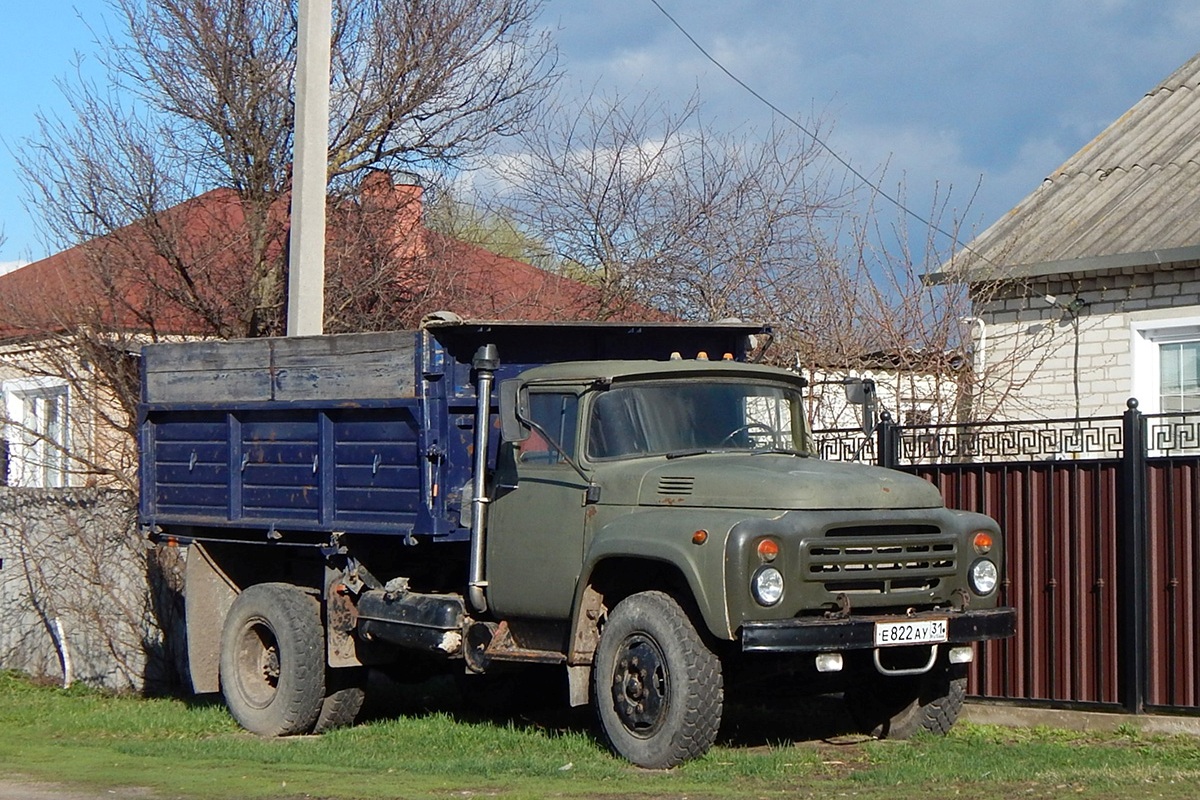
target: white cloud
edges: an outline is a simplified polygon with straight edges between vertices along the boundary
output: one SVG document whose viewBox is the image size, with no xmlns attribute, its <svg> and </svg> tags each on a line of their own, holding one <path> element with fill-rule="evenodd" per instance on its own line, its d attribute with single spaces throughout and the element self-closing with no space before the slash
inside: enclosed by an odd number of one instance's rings
<svg viewBox="0 0 1200 800">
<path fill-rule="evenodd" d="M 999 5 L 989 0 L 930 0 L 919 4 L 853 0 L 831 5 L 748 1 L 737 4 L 664 0 L 664 6 L 704 47 L 753 88 L 790 113 L 807 110 L 835 130 L 830 142 L 844 158 L 872 175 L 885 160 L 893 186 L 902 175 L 913 205 L 927 209 L 933 186 L 953 186 L 965 201 L 983 175 L 983 184 L 971 210 L 994 221 L 1036 187 L 1041 178 L 1135 103 L 1142 94 L 1191 55 L 1200 37 L 1200 14 L 1188 0 L 1166 0 L 1151 7 L 1131 0 L 1017 0 Z M 708 62 L 653 6 L 634 0 L 609 0 L 605 3 L 549 0 L 563 25 L 559 35 L 568 76 L 588 88 L 623 92 L 632 100 L 639 91 L 653 90 L 666 100 L 680 102 L 697 89 L 707 116 L 731 127 L 764 130 L 772 113 Z"/>
<path fill-rule="evenodd" d="M 19 260 L 17 261 L 0 262 L 0 275 L 2 275 L 16 270 L 26 265 L 31 262 Z"/>
</svg>

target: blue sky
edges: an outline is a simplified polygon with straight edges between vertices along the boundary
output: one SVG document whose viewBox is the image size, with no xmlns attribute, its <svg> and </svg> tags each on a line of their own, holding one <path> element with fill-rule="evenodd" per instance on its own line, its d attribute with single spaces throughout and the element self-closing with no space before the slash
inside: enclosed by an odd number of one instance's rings
<svg viewBox="0 0 1200 800">
<path fill-rule="evenodd" d="M 953 187 L 951 205 L 961 214 L 977 182 L 983 182 L 966 215 L 968 227 L 985 227 L 1036 187 L 1041 179 L 1200 49 L 1200 5 L 1188 0 L 953 0 L 659 0 L 666 9 L 733 72 L 780 107 L 806 118 L 821 116 L 829 144 L 861 171 L 878 176 L 881 163 L 890 164 L 883 183 L 890 192 L 903 180 L 911 207 L 926 215 L 934 187 Z M 651 88 L 667 99 L 686 97 L 696 90 L 715 123 L 751 130 L 769 125 L 771 112 L 708 63 L 648 0 L 547 0 L 542 20 L 555 32 L 569 86 L 631 95 Z M 91 52 L 93 29 L 104 26 L 104 0 L 43 0 L 8 4 L 0 34 L 0 225 L 9 241 L 0 249 L 0 263 L 46 256 L 36 214 L 25 211 L 10 149 L 35 132 L 33 112 L 62 108 L 55 80 L 71 72 L 75 52 Z"/>
</svg>

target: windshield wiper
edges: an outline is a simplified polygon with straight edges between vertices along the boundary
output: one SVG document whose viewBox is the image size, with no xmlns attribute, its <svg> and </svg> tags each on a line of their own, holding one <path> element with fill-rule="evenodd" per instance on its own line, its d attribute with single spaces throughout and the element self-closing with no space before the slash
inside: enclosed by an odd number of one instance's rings
<svg viewBox="0 0 1200 800">
<path fill-rule="evenodd" d="M 665 456 L 668 459 L 680 458 L 704 454 L 710 454 L 719 451 L 703 448 L 692 448 L 668 452 Z"/>
</svg>

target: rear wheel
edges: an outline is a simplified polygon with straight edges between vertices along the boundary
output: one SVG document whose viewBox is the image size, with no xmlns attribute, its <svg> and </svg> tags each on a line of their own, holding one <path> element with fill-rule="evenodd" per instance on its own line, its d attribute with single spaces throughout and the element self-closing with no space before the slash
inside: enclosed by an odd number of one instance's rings
<svg viewBox="0 0 1200 800">
<path fill-rule="evenodd" d="M 307 733 L 313 728 L 325 699 L 324 635 L 317 600 L 296 586 L 279 583 L 265 583 L 249 587 L 236 598 L 229 611 L 222 634 L 220 661 L 221 690 L 231 714 L 247 730 L 263 736 L 281 736 Z"/>
<path fill-rule="evenodd" d="M 721 662 L 703 641 L 689 617 L 674 598 L 657 591 L 635 594 L 620 602 L 609 616 L 602 633 L 593 671 L 594 699 L 602 728 L 614 751 L 635 764 L 648 768 L 668 768 L 705 753 L 714 742 L 720 723 L 723 701 Z"/>
<path fill-rule="evenodd" d="M 958 717 L 965 698 L 966 678 L 961 669 L 939 664 L 922 676 L 886 676 L 875 673 L 864 674 L 857 684 L 847 689 L 844 696 L 850 714 L 861 731 L 880 738 L 906 739 L 922 730 L 941 735 L 948 732 Z"/>
</svg>

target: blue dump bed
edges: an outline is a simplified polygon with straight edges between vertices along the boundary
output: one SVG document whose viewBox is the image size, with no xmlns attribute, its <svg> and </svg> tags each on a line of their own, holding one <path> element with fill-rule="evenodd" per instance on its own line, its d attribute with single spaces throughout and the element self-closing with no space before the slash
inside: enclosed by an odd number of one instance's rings
<svg viewBox="0 0 1200 800">
<path fill-rule="evenodd" d="M 139 424 L 142 522 L 152 530 L 184 537 L 320 542 L 333 533 L 427 536 L 446 541 L 467 540 L 470 534 L 460 518 L 471 479 L 475 397 L 471 360 L 480 345 L 496 344 L 501 362 L 496 377 L 502 381 L 533 365 L 572 360 L 665 360 L 675 352 L 692 359 L 698 352 L 744 359 L 764 328 L 748 324 L 504 323 L 435 321 L 418 331 L 150 345 L 144 349 Z"/>
</svg>

